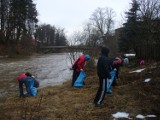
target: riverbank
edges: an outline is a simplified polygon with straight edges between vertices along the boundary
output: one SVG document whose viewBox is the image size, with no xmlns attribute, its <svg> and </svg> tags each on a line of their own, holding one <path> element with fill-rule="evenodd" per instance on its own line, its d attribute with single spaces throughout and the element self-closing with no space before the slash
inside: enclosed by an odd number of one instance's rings
<svg viewBox="0 0 160 120">
<path fill-rule="evenodd" d="M 160 63 L 155 63 L 145 66 L 143 66 L 144 70 L 142 72 L 138 72 L 128 73 L 134 71 L 138 69 L 142 69 L 142 67 L 138 67 L 136 66 L 132 68 L 128 68 L 124 67 L 121 70 L 121 80 L 119 80 L 117 85 L 115 88 L 111 88 L 113 92 L 112 94 L 106 94 L 105 100 L 103 101 L 103 105 L 100 107 L 95 107 L 93 103 L 94 98 L 98 88 L 98 79 L 96 73 L 96 69 L 91 69 L 93 70 L 87 69 L 86 71 L 88 76 L 85 82 L 85 86 L 82 88 L 71 88 L 71 79 L 61 85 L 40 89 L 36 97 L 32 97 L 20 98 L 17 96 L 6 99 L 8 100 L 4 104 L 1 110 L 1 116 L 0 114 L 1 119 L 6 120 L 10 119 L 15 120 L 29 120 L 27 119 L 34 120 L 113 120 L 112 114 L 119 112 L 124 112 L 129 113 L 129 118 L 137 119 L 136 116 L 140 114 L 145 116 L 150 115 L 156 115 L 156 117 L 151 117 L 153 118 L 147 117 L 143 119 L 148 120 L 158 120 L 160 113 L 159 109 L 160 107 L 160 100 L 159 96 L 160 92 L 159 85 L 160 87 L 160 76 L 158 71 L 160 71 Z M 148 78 L 152 79 L 148 82 L 143 82 Z M 128 118 L 121 118 L 121 120 L 124 120 Z"/>
<path fill-rule="evenodd" d="M 33 74 L 40 82 L 40 87 L 42 88 L 48 86 L 53 86 L 59 84 L 60 84 L 68 79 L 70 79 L 71 74 L 69 68 L 69 66 L 72 64 L 68 61 L 67 56 L 69 54 L 65 53 L 52 53 L 50 54 L 38 54 L 31 56 L 21 56 L 13 58 L 4 58 L 0 59 L 0 102 L 0 106 L 1 106 L 6 98 L 10 97 L 14 95 L 18 95 L 19 94 L 19 90 L 18 86 L 17 77 L 20 73 L 25 72 L 29 72 Z"/>
</svg>

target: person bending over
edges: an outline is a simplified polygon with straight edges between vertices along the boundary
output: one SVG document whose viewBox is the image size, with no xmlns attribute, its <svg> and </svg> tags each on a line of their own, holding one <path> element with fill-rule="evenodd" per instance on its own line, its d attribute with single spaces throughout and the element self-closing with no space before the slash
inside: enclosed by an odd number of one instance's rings
<svg viewBox="0 0 160 120">
<path fill-rule="evenodd" d="M 72 86 L 73 86 L 81 71 L 83 71 L 86 61 L 87 61 L 91 58 L 90 55 L 86 54 L 87 55 L 81 55 L 75 62 L 72 66 L 73 71 L 72 82 Z"/>
</svg>

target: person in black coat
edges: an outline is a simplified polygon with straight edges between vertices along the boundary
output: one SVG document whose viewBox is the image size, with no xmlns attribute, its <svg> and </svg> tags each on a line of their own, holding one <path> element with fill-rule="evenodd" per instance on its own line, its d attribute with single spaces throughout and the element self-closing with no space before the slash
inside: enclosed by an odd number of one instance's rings
<svg viewBox="0 0 160 120">
<path fill-rule="evenodd" d="M 106 90 L 107 77 L 108 78 L 110 79 L 111 78 L 110 73 L 110 61 L 108 57 L 109 51 L 109 49 L 105 47 L 102 47 L 101 50 L 101 55 L 98 60 L 97 67 L 97 74 L 99 78 L 99 87 L 95 98 L 94 101 L 95 106 L 100 106 L 105 96 Z"/>
</svg>

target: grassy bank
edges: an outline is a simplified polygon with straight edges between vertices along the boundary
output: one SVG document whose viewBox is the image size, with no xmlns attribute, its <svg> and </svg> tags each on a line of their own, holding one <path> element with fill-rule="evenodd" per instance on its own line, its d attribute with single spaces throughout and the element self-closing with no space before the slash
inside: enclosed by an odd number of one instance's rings
<svg viewBox="0 0 160 120">
<path fill-rule="evenodd" d="M 89 69 L 86 70 L 88 76 L 85 82 L 85 86 L 82 88 L 71 88 L 71 79 L 61 85 L 57 86 L 44 88 L 38 91 L 38 95 L 36 97 L 32 97 L 20 98 L 16 96 L 7 99 L 2 108 L 0 114 L 0 118 L 4 120 L 113 120 L 112 114 L 119 112 L 127 112 L 131 118 L 136 119 L 137 114 L 148 115 L 157 115 L 157 118 L 144 118 L 147 120 L 151 119 L 158 120 L 160 113 L 160 96 L 159 98 L 160 92 L 160 75 L 158 71 L 160 71 L 160 64 L 155 63 L 155 64 L 144 66 L 145 70 L 140 73 L 133 73 L 131 74 L 127 72 L 134 70 L 142 68 L 137 67 L 129 68 L 123 67 L 121 70 L 121 80 L 119 80 L 115 88 L 111 88 L 113 92 L 112 94 L 106 94 L 106 96 L 101 107 L 95 107 L 93 103 L 94 98 L 96 94 L 98 87 L 98 79 L 95 68 L 91 70 Z M 151 81 L 146 83 L 143 81 L 147 78 L 151 78 Z M 125 120 L 125 118 L 121 118 L 121 120 Z"/>
</svg>

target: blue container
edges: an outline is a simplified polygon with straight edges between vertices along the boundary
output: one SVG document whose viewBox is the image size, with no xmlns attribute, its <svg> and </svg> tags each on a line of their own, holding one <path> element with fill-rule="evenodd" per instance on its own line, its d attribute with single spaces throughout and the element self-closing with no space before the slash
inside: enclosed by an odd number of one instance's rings
<svg viewBox="0 0 160 120">
<path fill-rule="evenodd" d="M 84 85 L 84 81 L 86 77 L 86 73 L 83 71 L 81 71 L 77 79 L 74 84 L 74 87 L 83 87 Z"/>
<path fill-rule="evenodd" d="M 110 88 L 112 84 L 116 74 L 116 69 L 114 69 L 110 72 L 111 78 L 112 79 L 108 79 L 107 77 L 107 83 L 106 92 L 108 93 L 112 93 L 111 89 Z"/>
<path fill-rule="evenodd" d="M 34 87 L 34 78 L 32 77 L 27 77 L 27 91 L 28 95 L 32 96 L 36 96 L 37 94 L 37 88 Z"/>
</svg>

